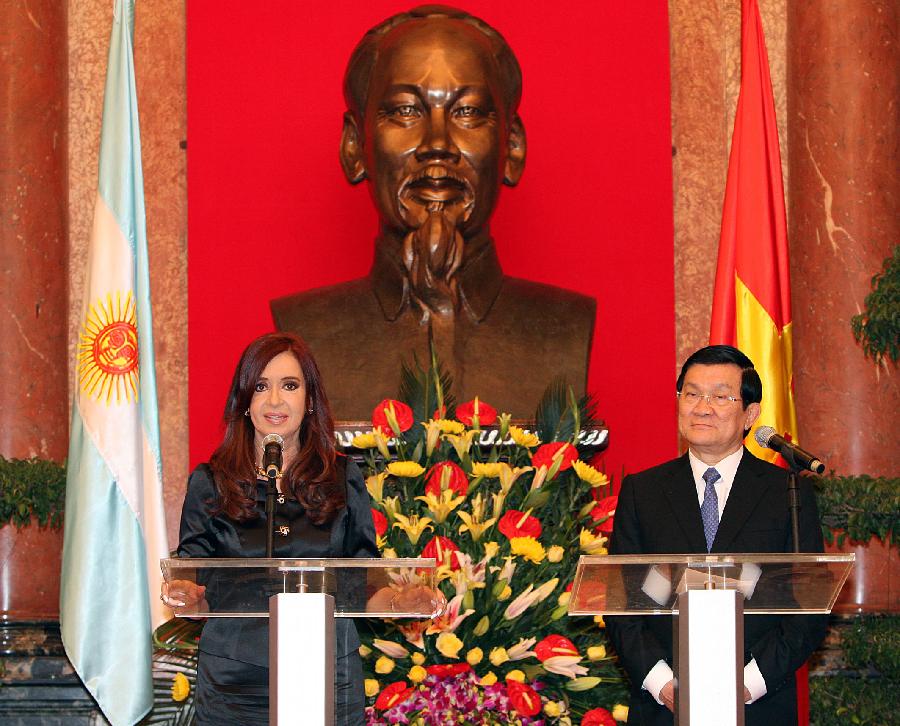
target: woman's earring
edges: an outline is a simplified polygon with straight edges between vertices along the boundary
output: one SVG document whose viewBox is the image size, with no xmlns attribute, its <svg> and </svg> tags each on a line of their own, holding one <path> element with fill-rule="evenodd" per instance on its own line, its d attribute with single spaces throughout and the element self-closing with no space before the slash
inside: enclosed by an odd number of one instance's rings
<svg viewBox="0 0 900 726">
<path fill-rule="evenodd" d="M 250 413 L 249 408 L 245 411 L 244 415 L 249 417 Z"/>
<path fill-rule="evenodd" d="M 310 414 L 314 413 L 314 410 L 311 406 L 307 411 L 308 414 Z"/>
</svg>

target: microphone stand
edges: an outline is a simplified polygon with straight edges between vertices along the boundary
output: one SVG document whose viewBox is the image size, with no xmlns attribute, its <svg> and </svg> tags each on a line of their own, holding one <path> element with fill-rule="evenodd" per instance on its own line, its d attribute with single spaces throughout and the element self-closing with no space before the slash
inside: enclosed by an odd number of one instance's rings
<svg viewBox="0 0 900 726">
<path fill-rule="evenodd" d="M 799 472 L 805 468 L 797 462 L 791 449 L 781 455 L 789 466 L 788 481 L 788 500 L 794 553 L 800 553 L 799 530 L 799 518 L 800 500 L 798 482 Z"/>
<path fill-rule="evenodd" d="M 276 476 L 267 475 L 268 481 L 266 492 L 265 512 L 266 516 L 266 558 L 273 558 L 274 521 L 274 515 L 275 501 L 277 494 L 277 485 Z"/>
</svg>

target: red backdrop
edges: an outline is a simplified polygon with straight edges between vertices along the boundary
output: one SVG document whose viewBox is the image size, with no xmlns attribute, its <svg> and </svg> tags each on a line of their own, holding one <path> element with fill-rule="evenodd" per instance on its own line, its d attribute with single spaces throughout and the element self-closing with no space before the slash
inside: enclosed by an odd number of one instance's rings
<svg viewBox="0 0 900 726">
<path fill-rule="evenodd" d="M 667 3 L 606 0 L 602 3 L 507 0 L 471 0 L 460 4 L 501 31 L 519 57 L 525 79 L 521 113 L 529 141 L 525 175 L 517 188 L 504 190 L 492 226 L 504 270 L 511 275 L 548 282 L 597 297 L 598 311 L 589 380 L 610 430 L 610 447 L 604 456 L 607 472 L 635 471 L 670 457 L 676 453 L 670 106 Z M 187 5 L 189 264 L 189 386 L 192 465 L 207 458 L 221 437 L 220 418 L 231 374 L 242 348 L 255 336 L 273 328 L 267 302 L 273 297 L 367 274 L 377 219 L 365 188 L 348 186 L 338 164 L 338 146 L 343 110 L 341 81 L 348 54 L 368 27 L 412 5 L 394 0 L 299 2 L 292 0 L 192 0 Z M 361 340 L 360 356 L 367 346 L 390 342 Z M 510 361 L 510 375 L 520 375 Z"/>
</svg>

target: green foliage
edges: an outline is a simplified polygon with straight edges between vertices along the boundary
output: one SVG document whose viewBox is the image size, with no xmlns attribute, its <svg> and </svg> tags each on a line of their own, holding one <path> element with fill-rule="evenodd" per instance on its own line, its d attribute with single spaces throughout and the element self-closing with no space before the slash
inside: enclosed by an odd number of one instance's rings
<svg viewBox="0 0 900 726">
<path fill-rule="evenodd" d="M 854 672 L 828 677 L 810 678 L 810 713 L 812 726 L 846 726 L 851 723 L 866 726 L 885 726 L 896 722 L 896 715 L 900 708 L 900 616 L 858 618 L 851 627 L 842 630 L 841 640 L 847 664 Z"/>
<path fill-rule="evenodd" d="M 873 670 L 886 678 L 896 681 L 900 680 L 900 616 L 889 616 L 885 617 L 866 617 L 856 620 L 853 626 L 843 631 L 841 636 L 845 658 L 849 667 L 861 671 Z"/>
<path fill-rule="evenodd" d="M 891 256 L 885 260 L 882 271 L 872 278 L 872 290 L 865 299 L 863 312 L 851 318 L 851 327 L 856 341 L 861 345 L 866 356 L 871 358 L 877 365 L 887 356 L 895 365 L 900 355 L 900 245 L 896 245 Z"/>
<path fill-rule="evenodd" d="M 815 486 L 824 535 L 829 544 L 835 540 L 834 530 L 843 530 L 837 537 L 838 544 L 842 544 L 848 535 L 851 540 L 864 542 L 875 536 L 889 543 L 900 531 L 900 477 L 872 477 L 867 475 L 849 476 L 838 476 L 833 473 L 817 479 Z"/>
<path fill-rule="evenodd" d="M 10 523 L 19 528 L 29 525 L 33 516 L 41 527 L 49 525 L 54 528 L 61 526 L 63 517 L 66 480 L 65 467 L 51 461 L 35 458 L 24 460 L 14 459 L 8 460 L 0 456 L 0 527 Z"/>
<path fill-rule="evenodd" d="M 843 676 L 810 678 L 810 726 L 887 726 L 896 722 L 895 718 L 900 709 L 900 692 L 895 681 Z"/>
</svg>

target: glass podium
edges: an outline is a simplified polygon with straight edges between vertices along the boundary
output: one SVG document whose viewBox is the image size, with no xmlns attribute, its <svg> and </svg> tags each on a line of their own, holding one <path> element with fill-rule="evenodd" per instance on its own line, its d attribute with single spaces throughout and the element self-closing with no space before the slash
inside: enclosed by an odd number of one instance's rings
<svg viewBox="0 0 900 726">
<path fill-rule="evenodd" d="M 829 614 L 855 560 L 854 554 L 743 554 L 691 554 L 582 556 L 579 561 L 568 609 L 569 616 L 592 615 L 673 616 L 674 670 L 677 678 L 675 724 L 698 726 L 744 726 L 743 682 L 743 617 L 757 615 L 806 615 Z"/>
<path fill-rule="evenodd" d="M 349 617 L 432 618 L 441 613 L 446 601 L 435 584 L 435 560 L 427 558 L 407 559 L 332 559 L 171 558 L 160 561 L 169 604 L 176 616 L 195 618 L 223 617 L 236 618 L 269 618 L 270 724 L 332 724 L 334 703 L 334 618 Z"/>
</svg>

